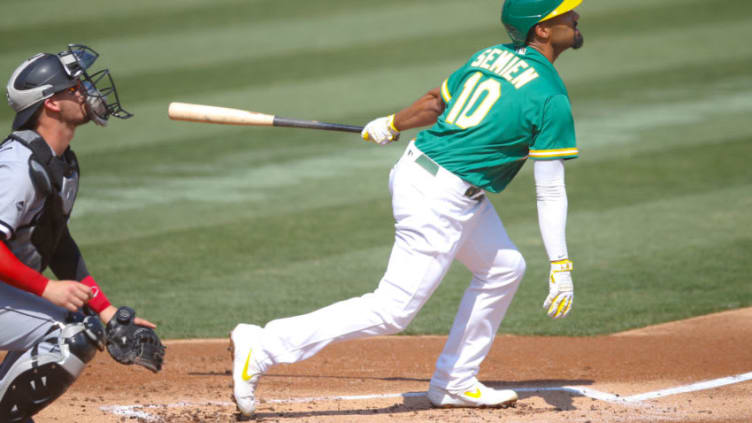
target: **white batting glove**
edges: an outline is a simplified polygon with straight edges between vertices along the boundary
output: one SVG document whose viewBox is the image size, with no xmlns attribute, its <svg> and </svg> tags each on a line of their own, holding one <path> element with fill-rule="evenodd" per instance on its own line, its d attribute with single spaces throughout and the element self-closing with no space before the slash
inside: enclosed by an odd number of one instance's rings
<svg viewBox="0 0 752 423">
<path fill-rule="evenodd" d="M 387 116 L 378 118 L 371 121 L 366 125 L 361 133 L 363 139 L 381 145 L 385 145 L 390 143 L 399 139 L 400 132 L 394 125 L 394 114 Z"/>
<path fill-rule="evenodd" d="M 555 319 L 566 317 L 569 313 L 573 305 L 574 297 L 574 291 L 571 273 L 573 269 L 573 263 L 567 259 L 556 261 L 551 263 L 549 283 L 549 293 L 542 307 L 547 310 L 547 315 Z"/>
</svg>

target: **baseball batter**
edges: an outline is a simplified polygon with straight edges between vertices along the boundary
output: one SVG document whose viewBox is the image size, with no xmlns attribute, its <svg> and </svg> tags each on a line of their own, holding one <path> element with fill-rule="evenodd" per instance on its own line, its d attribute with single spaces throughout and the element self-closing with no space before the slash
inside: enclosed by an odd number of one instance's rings
<svg viewBox="0 0 752 423">
<path fill-rule="evenodd" d="M 330 343 L 367 336 L 394 334 L 406 328 L 440 283 L 455 258 L 473 273 L 426 394 L 432 405 L 439 407 L 505 407 L 517 402 L 515 391 L 489 388 L 477 379 L 480 365 L 488 353 L 499 326 L 522 279 L 526 265 L 486 195 L 503 191 L 528 159 L 533 159 L 540 230 L 550 262 L 549 292 L 543 306 L 551 318 L 567 317 L 573 306 L 572 266 L 565 241 L 567 202 L 564 180 L 564 160 L 577 157 L 574 123 L 567 91 L 553 64 L 562 51 L 583 46 L 575 9 L 583 0 L 505 0 L 501 19 L 512 41 L 480 50 L 436 88 L 399 113 L 373 120 L 363 129 L 363 138 L 384 145 L 397 139 L 401 130 L 434 124 L 411 141 L 389 175 L 396 231 L 394 245 L 385 274 L 374 292 L 325 307 L 309 314 L 271 321 L 264 328 L 240 323 L 232 332 L 234 400 L 242 414 L 251 415 L 257 403 L 254 394 L 260 376 L 274 364 L 295 362 L 312 356 Z"/>
<path fill-rule="evenodd" d="M 12 125 L 13 131 L 0 145 L 0 284 L 0 349 L 8 352 L 0 367 L 0 422 L 30 422 L 33 416 L 64 393 L 99 349 L 117 350 L 119 346 L 110 342 L 101 321 L 107 324 L 107 332 L 120 332 L 121 339 L 130 341 L 132 337 L 121 328 L 131 323 L 154 328 L 154 324 L 127 313 L 131 309 L 118 309 L 111 304 L 87 269 L 80 251 L 68 230 L 67 223 L 77 195 L 79 179 L 79 163 L 69 146 L 77 127 L 91 120 L 104 127 L 110 115 L 122 118 L 131 116 L 121 108 L 109 71 L 105 69 L 90 75 L 87 70 L 99 55 L 86 46 L 72 45 L 59 54 L 40 53 L 24 61 L 13 73 L 7 85 L 7 98 L 16 115 Z M 48 280 L 42 273 L 48 266 L 60 280 Z M 158 350 L 153 368 L 161 366 Z M 77 312 L 88 305 L 88 315 Z"/>
</svg>

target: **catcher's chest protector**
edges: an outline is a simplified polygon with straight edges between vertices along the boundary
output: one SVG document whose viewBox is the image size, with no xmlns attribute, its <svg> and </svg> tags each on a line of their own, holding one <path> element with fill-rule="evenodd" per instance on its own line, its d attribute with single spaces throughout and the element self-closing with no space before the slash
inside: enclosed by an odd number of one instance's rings
<svg viewBox="0 0 752 423">
<path fill-rule="evenodd" d="M 42 257 L 42 269 L 46 267 L 63 234 L 78 191 L 78 176 L 80 172 L 76 156 L 69 147 L 61 157 L 54 156 L 48 144 L 35 131 L 25 130 L 13 132 L 8 138 L 19 142 L 28 148 L 32 153 L 29 159 L 29 174 L 35 189 L 41 196 L 46 198 L 42 211 L 34 220 L 31 225 L 33 229 L 31 242 Z"/>
</svg>

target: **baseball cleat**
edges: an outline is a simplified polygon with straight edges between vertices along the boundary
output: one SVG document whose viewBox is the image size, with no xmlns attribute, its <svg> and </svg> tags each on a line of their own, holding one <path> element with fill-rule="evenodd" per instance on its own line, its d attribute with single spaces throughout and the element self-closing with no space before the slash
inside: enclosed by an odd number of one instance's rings
<svg viewBox="0 0 752 423">
<path fill-rule="evenodd" d="M 257 356 L 261 351 L 257 344 L 262 330 L 259 326 L 244 324 L 238 324 L 230 335 L 230 344 L 233 361 L 233 398 L 240 413 L 246 416 L 250 416 L 254 413 L 256 406 L 255 391 L 262 372 L 256 360 Z"/>
<path fill-rule="evenodd" d="M 469 389 L 458 391 L 449 391 L 431 384 L 426 395 L 434 407 L 445 408 L 466 407 L 489 408 L 506 408 L 514 405 L 518 399 L 516 392 L 509 390 L 499 390 L 488 387 L 477 381 Z"/>
</svg>

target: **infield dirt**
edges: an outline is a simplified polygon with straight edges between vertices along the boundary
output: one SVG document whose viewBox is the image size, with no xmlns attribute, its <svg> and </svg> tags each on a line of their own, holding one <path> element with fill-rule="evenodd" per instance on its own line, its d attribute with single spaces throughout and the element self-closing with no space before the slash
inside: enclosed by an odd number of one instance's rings
<svg viewBox="0 0 752 423">
<path fill-rule="evenodd" d="M 752 308 L 726 312 L 607 336 L 578 338 L 550 337 L 499 336 L 478 377 L 490 386 L 521 389 L 518 406 L 508 409 L 432 409 L 426 398 L 419 394 L 425 391 L 445 336 L 399 336 L 374 338 L 331 345 L 314 358 L 292 365 L 277 366 L 261 379 L 258 395 L 262 398 L 255 420 L 269 422 L 491 422 L 748 422 L 752 421 L 752 381 L 624 405 L 557 390 L 535 392 L 530 389 L 572 386 L 626 396 L 692 384 L 698 382 L 752 372 Z M 226 340 L 169 340 L 165 369 L 156 375 L 136 367 L 122 367 L 100 353 L 66 395 L 35 417 L 36 423 L 61 422 L 117 422 L 140 421 L 175 422 L 231 422 L 239 419 L 231 399 L 231 369 Z M 404 393 L 409 395 L 364 399 L 334 399 L 338 397 L 364 395 L 376 397 Z"/>
</svg>

